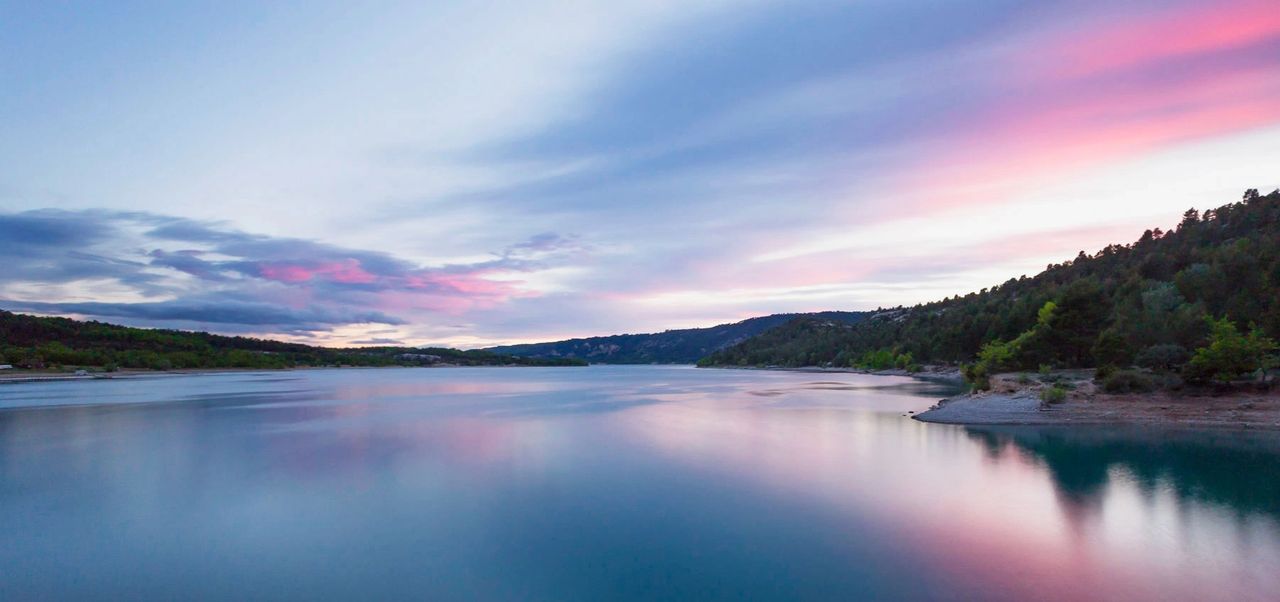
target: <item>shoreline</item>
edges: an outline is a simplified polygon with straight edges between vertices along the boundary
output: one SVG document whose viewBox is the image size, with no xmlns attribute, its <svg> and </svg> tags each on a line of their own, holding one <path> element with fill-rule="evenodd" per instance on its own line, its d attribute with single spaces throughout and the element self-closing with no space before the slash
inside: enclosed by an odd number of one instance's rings
<svg viewBox="0 0 1280 602">
<path fill-rule="evenodd" d="M 1112 426 L 1169 427 L 1280 431 L 1280 392 L 1238 392 L 1224 395 L 1176 394 L 1161 392 L 1138 394 L 1112 394 L 1090 393 L 1071 395 L 1062 403 L 1046 404 L 1041 402 L 1038 391 L 1027 388 L 1019 390 L 990 391 L 943 399 L 926 411 L 911 415 L 914 420 L 927 423 L 973 426 Z"/>
<path fill-rule="evenodd" d="M 54 372 L 23 372 L 8 374 L 0 374 L 0 385 L 11 384 L 100 380 L 120 380 L 207 375 L 212 374 L 245 373 L 275 373 L 305 370 L 340 369 L 375 369 L 408 367 L 406 366 L 363 366 L 346 368 L 332 367 L 257 368 L 221 368 L 166 370 L 118 370 L 114 372 L 92 372 L 82 375 Z"/>
<path fill-rule="evenodd" d="M 112 372 L 92 372 L 82 375 L 67 373 L 45 372 L 30 372 L 0 373 L 0 385 L 48 382 L 87 381 L 96 380 L 121 380 L 209 375 L 215 374 L 281 373 L 299 371 L 334 370 L 363 370 L 463 368 L 570 368 L 583 366 L 493 365 L 458 365 L 449 364 L 416 366 L 408 365 L 370 366 L 305 366 L 282 368 L 207 368 L 164 370 L 135 370 L 129 369 Z"/>
<path fill-rule="evenodd" d="M 1087 374 L 1091 371 L 1067 370 L 1058 372 L 1081 380 L 1080 391 L 1072 393 L 1063 403 L 1042 404 L 1039 394 L 1040 384 L 1030 386 L 1016 383 L 1017 373 L 994 376 L 995 390 L 956 396 L 942 399 L 925 411 L 907 415 L 923 423 L 971 426 L 1098 426 L 1280 431 L 1280 391 L 1262 392 L 1239 392 L 1221 395 L 1153 393 L 1139 394 L 1107 394 L 1097 391 Z M 709 366 L 707 368 L 822 373 L 852 373 L 879 376 L 904 376 L 932 382 L 963 383 L 959 369 L 930 365 L 925 371 L 913 373 L 898 369 L 876 370 L 811 366 L 800 367 Z"/>
</svg>

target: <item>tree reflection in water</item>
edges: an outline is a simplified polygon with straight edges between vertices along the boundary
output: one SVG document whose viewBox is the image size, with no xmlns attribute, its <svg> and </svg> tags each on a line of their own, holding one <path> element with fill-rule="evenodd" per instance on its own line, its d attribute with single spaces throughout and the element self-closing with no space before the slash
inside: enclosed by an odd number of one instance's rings
<svg viewBox="0 0 1280 602">
<path fill-rule="evenodd" d="M 1227 509 L 1242 519 L 1252 515 L 1264 515 L 1280 521 L 1280 436 L 1273 432 L 1239 431 L 1198 431 L 1128 427 L 1037 427 L 1025 426 L 1009 427 L 965 427 L 969 437 L 982 445 L 993 459 L 998 459 L 1010 446 L 1046 468 L 1067 514 L 1081 515 L 1099 507 L 1116 470 L 1122 470 L 1148 500 L 1161 490 L 1170 491 L 1178 502 L 1210 504 Z"/>
</svg>

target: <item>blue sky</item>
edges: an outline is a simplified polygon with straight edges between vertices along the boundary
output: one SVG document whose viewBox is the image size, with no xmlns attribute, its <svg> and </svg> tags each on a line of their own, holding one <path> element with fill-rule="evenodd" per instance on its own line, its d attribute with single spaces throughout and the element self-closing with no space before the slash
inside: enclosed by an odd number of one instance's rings
<svg viewBox="0 0 1280 602">
<path fill-rule="evenodd" d="M 140 325 L 206 329 L 335 344 L 391 341 L 469 346 L 713 324 L 774 312 L 871 308 L 919 302 L 975 290 L 1176 221 L 1183 210 L 1232 202 L 1245 189 L 1280 185 L 1280 12 L 1271 1 L 1221 2 L 664 2 L 438 3 L 0 3 L 0 249 L 0 307 Z"/>
</svg>

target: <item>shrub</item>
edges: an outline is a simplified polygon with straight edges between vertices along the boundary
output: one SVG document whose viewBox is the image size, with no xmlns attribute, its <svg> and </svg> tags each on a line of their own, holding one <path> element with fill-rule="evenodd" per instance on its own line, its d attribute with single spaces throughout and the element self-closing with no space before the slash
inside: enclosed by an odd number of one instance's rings
<svg viewBox="0 0 1280 602">
<path fill-rule="evenodd" d="M 1170 391 L 1179 391 L 1183 389 L 1185 384 L 1183 380 L 1177 373 L 1169 372 L 1161 372 L 1154 375 L 1153 379 L 1158 389 Z"/>
<path fill-rule="evenodd" d="M 997 339 L 982 346 L 978 354 L 979 363 L 987 373 L 998 372 L 1008 369 L 1012 364 L 1014 356 L 1017 352 L 1016 345 L 1012 342 L 1007 343 Z"/>
<path fill-rule="evenodd" d="M 1120 370 L 1109 376 L 1103 383 L 1104 390 L 1109 393 L 1141 393 L 1155 390 L 1155 384 L 1149 376 L 1140 372 L 1131 370 Z"/>
<path fill-rule="evenodd" d="M 1264 368 L 1268 360 L 1267 356 L 1276 346 L 1275 342 L 1264 336 L 1260 330 L 1254 329 L 1247 335 L 1241 334 L 1233 323 L 1225 318 L 1217 320 L 1206 318 L 1211 330 L 1210 345 L 1198 348 L 1183 371 L 1188 380 L 1202 382 L 1210 380 L 1224 383 Z"/>
<path fill-rule="evenodd" d="M 868 351 L 858 360 L 859 367 L 874 370 L 884 370 L 894 367 L 896 358 L 894 354 L 889 350 Z"/>
<path fill-rule="evenodd" d="M 1097 382 L 1104 382 L 1117 371 L 1116 367 L 1111 365 L 1100 365 L 1095 369 L 1094 380 Z"/>
<path fill-rule="evenodd" d="M 1149 347 L 1140 352 L 1136 358 L 1136 364 L 1147 369 L 1168 371 L 1178 369 L 1185 365 L 1190 358 L 1188 351 L 1180 345 L 1172 344 L 1163 344 Z"/>
<path fill-rule="evenodd" d="M 1040 395 L 1042 402 L 1049 404 L 1055 404 L 1065 402 L 1067 395 L 1067 389 L 1059 385 L 1045 388 L 1041 390 Z"/>
<path fill-rule="evenodd" d="M 980 362 L 972 364 L 963 364 L 961 367 L 961 372 L 964 378 L 971 386 L 972 390 L 978 391 L 991 389 L 990 380 L 986 365 Z"/>
</svg>

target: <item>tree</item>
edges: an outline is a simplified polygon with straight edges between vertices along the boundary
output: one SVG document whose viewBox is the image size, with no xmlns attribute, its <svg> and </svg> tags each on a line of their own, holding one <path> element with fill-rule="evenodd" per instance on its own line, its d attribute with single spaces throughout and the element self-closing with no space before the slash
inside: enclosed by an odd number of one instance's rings
<svg viewBox="0 0 1280 602">
<path fill-rule="evenodd" d="M 1052 309 L 1049 324 L 1049 342 L 1063 365 L 1088 366 L 1093 345 L 1103 328 L 1111 309 L 1111 302 L 1098 283 L 1089 278 L 1071 283 Z"/>
<path fill-rule="evenodd" d="M 1208 381 L 1229 382 L 1263 368 L 1267 365 L 1268 354 L 1276 348 L 1276 343 L 1256 328 L 1251 330 L 1248 335 L 1241 334 L 1233 322 L 1224 317 L 1216 320 L 1208 318 L 1211 333 L 1209 345 L 1197 349 L 1186 368 L 1186 375 L 1189 380 L 1202 382 Z"/>
<path fill-rule="evenodd" d="M 1098 366 L 1128 366 L 1132 360 L 1133 355 L 1127 341 L 1114 330 L 1110 329 L 1101 333 L 1092 348 L 1092 353 Z"/>
</svg>

